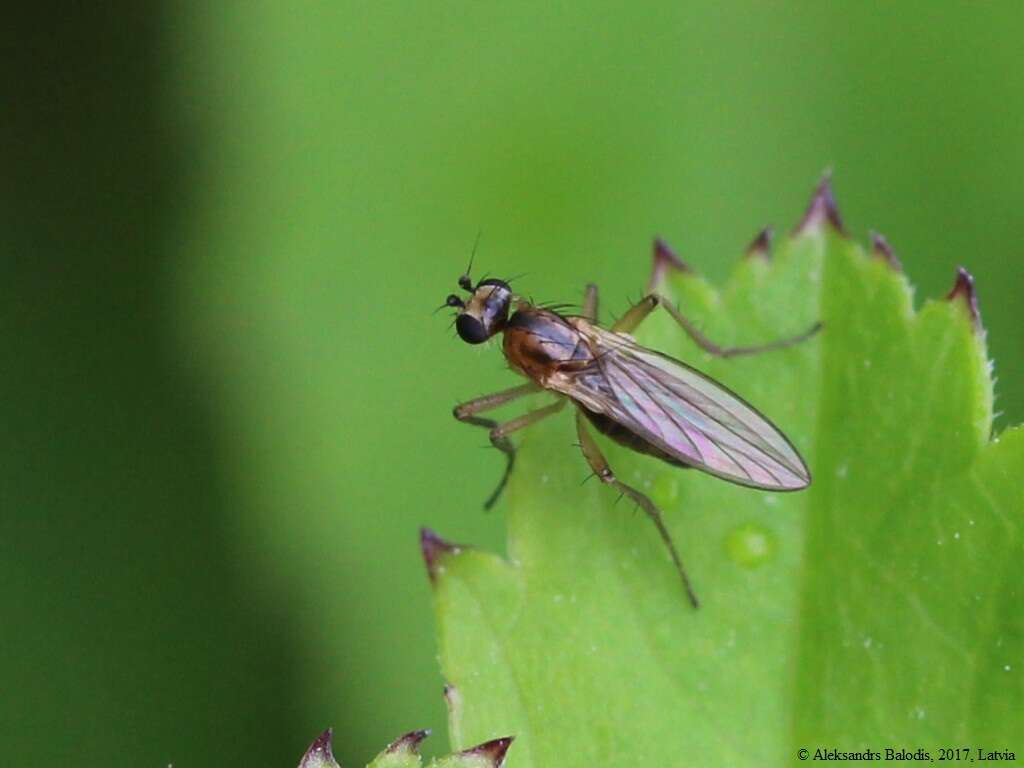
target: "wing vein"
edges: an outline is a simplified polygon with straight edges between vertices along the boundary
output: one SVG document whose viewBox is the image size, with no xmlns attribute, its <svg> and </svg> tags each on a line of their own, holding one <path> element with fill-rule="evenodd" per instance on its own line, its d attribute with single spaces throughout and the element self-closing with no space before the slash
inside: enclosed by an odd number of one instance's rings
<svg viewBox="0 0 1024 768">
<path fill-rule="evenodd" d="M 684 426 L 680 424 L 673 416 L 656 398 L 652 397 L 645 387 L 632 375 L 627 366 L 615 365 L 616 369 L 632 381 L 642 391 L 649 396 L 649 398 L 666 417 L 675 425 L 682 436 L 693 449 L 695 457 L 703 463 L 706 463 L 706 459 L 703 453 L 695 442 L 691 439 Z M 612 391 L 615 396 L 617 401 L 628 411 L 627 406 L 621 401 L 613 386 Z M 667 443 L 665 434 L 658 435 L 663 441 Z M 613 355 L 610 359 L 614 362 L 616 358 Z M 604 364 L 602 360 L 601 366 L 604 370 Z"/>
<path fill-rule="evenodd" d="M 704 409 L 697 402 L 682 395 L 669 390 L 669 394 L 681 398 L 691 406 L 738 440 L 741 445 L 727 445 L 713 437 L 704 430 L 700 430 L 717 448 L 730 457 L 751 481 L 756 480 L 743 464 L 737 460 L 734 450 L 740 455 L 755 464 L 778 483 L 782 482 L 781 478 L 768 466 L 764 463 L 763 459 L 748 450 L 744 450 L 744 446 L 759 453 L 778 464 L 785 466 L 785 462 L 771 456 L 766 450 L 755 444 L 748 438 L 738 433 L 727 424 Z M 698 425 L 693 425 L 695 429 L 700 429 Z"/>
<path fill-rule="evenodd" d="M 687 419 L 685 425 L 680 422 L 674 413 L 664 410 L 657 398 L 651 397 L 677 426 L 690 443 L 695 446 L 697 453 L 705 464 L 710 464 L 704 454 L 689 437 L 688 426 L 700 432 L 720 451 L 731 459 L 734 465 L 751 481 L 755 481 L 754 477 L 736 456 L 731 449 L 736 449 L 740 455 L 748 458 L 763 469 L 778 482 L 779 478 L 767 469 L 759 462 L 736 446 L 726 446 L 700 427 Z M 696 410 L 707 416 L 709 420 L 730 431 L 716 419 L 697 405 L 691 400 L 669 389 L 652 376 L 650 381 L 662 390 L 668 398 L 681 399 Z M 742 442 L 746 442 L 741 436 L 735 435 Z M 686 415 L 679 414 L 684 420 Z"/>
<path fill-rule="evenodd" d="M 762 447 L 754 443 L 750 438 L 739 433 L 724 421 L 717 417 L 701 406 L 695 400 L 678 393 L 673 393 L 684 400 L 714 423 L 732 435 L 742 443 L 759 451 L 770 459 L 785 466 L 787 462 L 784 457 L 778 455 L 772 446 L 768 445 Z M 737 418 L 737 422 L 744 425 L 755 439 L 760 436 L 752 429 L 744 422 Z M 703 396 L 722 409 L 721 404 L 705 395 Z M 745 456 L 754 460 L 754 456 L 741 452 Z M 688 383 L 680 381 L 685 386 L 689 387 Z M 658 366 L 652 366 L 656 371 Z M 764 467 L 758 462 L 760 466 Z"/>
</svg>

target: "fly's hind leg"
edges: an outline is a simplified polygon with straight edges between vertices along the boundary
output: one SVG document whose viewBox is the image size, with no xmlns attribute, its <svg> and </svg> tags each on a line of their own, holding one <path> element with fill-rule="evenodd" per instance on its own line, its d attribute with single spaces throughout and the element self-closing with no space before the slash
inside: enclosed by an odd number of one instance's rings
<svg viewBox="0 0 1024 768">
<path fill-rule="evenodd" d="M 518 398 L 538 391 L 539 387 L 531 382 L 523 385 L 472 400 L 454 407 L 453 416 L 460 421 L 488 429 L 491 443 L 506 455 L 506 467 L 496 488 L 483 505 L 486 510 L 491 509 L 500 496 L 506 485 L 514 464 L 515 448 L 506 435 L 531 425 L 556 412 L 564 406 L 564 401 L 560 400 L 553 404 L 527 413 L 504 423 L 491 419 L 480 417 L 476 414 L 499 407 Z"/>
<path fill-rule="evenodd" d="M 647 514 L 657 529 L 673 561 L 682 582 L 683 587 L 689 600 L 695 609 L 699 607 L 699 602 L 671 536 L 664 523 L 661 512 L 647 496 L 617 479 L 586 426 L 586 417 L 583 412 L 578 410 L 576 416 L 577 431 L 582 452 L 592 470 L 602 482 L 614 487 L 633 501 Z"/>
<path fill-rule="evenodd" d="M 586 286 L 582 310 L 582 316 L 588 321 L 595 324 L 598 322 L 598 288 L 594 283 L 590 283 Z"/>
<path fill-rule="evenodd" d="M 660 304 L 700 348 L 714 356 L 726 358 L 760 353 L 790 347 L 808 339 L 818 332 L 822 326 L 820 322 L 814 324 L 806 331 L 795 336 L 760 345 L 749 346 L 723 347 L 710 340 L 687 318 L 679 310 L 672 302 L 659 294 L 653 292 L 628 310 L 612 328 L 613 331 L 631 333 Z"/>
</svg>

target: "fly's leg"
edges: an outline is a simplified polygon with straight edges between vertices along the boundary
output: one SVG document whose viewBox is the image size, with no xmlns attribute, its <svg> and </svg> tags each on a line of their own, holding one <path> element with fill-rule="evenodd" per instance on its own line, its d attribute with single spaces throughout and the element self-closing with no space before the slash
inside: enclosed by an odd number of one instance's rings
<svg viewBox="0 0 1024 768">
<path fill-rule="evenodd" d="M 474 418 L 476 414 L 494 409 L 521 397 L 539 391 L 540 387 L 532 381 L 519 386 L 488 395 L 482 396 L 455 406 L 452 413 L 457 420 L 490 428 L 497 426 L 497 422 L 491 420 Z"/>
<path fill-rule="evenodd" d="M 514 463 L 515 449 L 507 434 L 526 427 L 555 412 L 564 405 L 564 401 L 533 411 L 505 423 L 500 423 L 495 420 L 481 417 L 476 414 L 499 407 L 518 398 L 537 391 L 541 388 L 531 382 L 526 384 L 496 393 L 478 398 L 456 406 L 453 411 L 454 417 L 460 421 L 488 429 L 490 433 L 491 443 L 506 455 L 506 468 L 497 487 L 484 504 L 484 509 L 489 509 L 496 503 L 507 482 Z"/>
<path fill-rule="evenodd" d="M 648 516 L 654 524 L 670 554 L 689 600 L 695 609 L 699 607 L 699 602 L 671 536 L 665 525 L 660 511 L 648 497 L 616 478 L 586 426 L 586 418 L 582 411 L 577 411 L 576 421 L 581 450 L 592 470 L 601 481 L 615 488 L 635 502 Z"/>
<path fill-rule="evenodd" d="M 490 431 L 489 435 L 491 443 L 505 454 L 507 458 L 506 467 L 497 487 L 484 504 L 485 511 L 491 509 L 498 499 L 506 486 L 513 467 L 515 458 L 515 447 L 507 436 L 512 433 L 530 426 L 559 411 L 565 406 L 565 400 L 560 399 L 556 402 L 495 426 Z"/>
<path fill-rule="evenodd" d="M 505 455 L 508 460 L 505 465 L 505 469 L 495 491 L 483 504 L 483 509 L 489 509 L 495 506 L 509 480 L 515 460 L 515 446 L 508 437 L 511 433 L 535 424 L 540 421 L 562 410 L 565 406 L 565 400 L 559 399 L 548 406 L 532 411 L 502 424 L 496 424 L 490 431 L 490 443 Z"/>
<path fill-rule="evenodd" d="M 656 294 L 650 294 L 634 305 L 611 326 L 611 330 L 615 332 L 632 333 L 650 314 L 658 306 L 659 300 Z"/>
<path fill-rule="evenodd" d="M 598 321 L 598 289 L 595 284 L 591 283 L 586 286 L 582 310 L 583 317 L 588 321 L 596 324 Z"/>
<path fill-rule="evenodd" d="M 760 345 L 751 346 L 723 347 L 710 340 L 688 319 L 682 314 L 674 304 L 659 294 L 652 293 L 631 308 L 611 329 L 617 332 L 630 333 L 660 304 L 701 349 L 714 356 L 726 358 L 754 354 L 786 348 L 806 340 L 818 332 L 822 326 L 820 322 L 814 324 L 806 331 L 795 336 Z"/>
</svg>

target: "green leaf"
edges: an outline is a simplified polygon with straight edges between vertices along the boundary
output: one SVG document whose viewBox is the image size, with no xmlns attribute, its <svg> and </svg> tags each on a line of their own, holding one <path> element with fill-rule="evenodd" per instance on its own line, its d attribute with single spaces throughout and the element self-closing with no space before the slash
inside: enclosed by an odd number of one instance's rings
<svg viewBox="0 0 1024 768">
<path fill-rule="evenodd" d="M 502 768 L 508 750 L 513 740 L 510 736 L 485 742 L 473 747 L 430 761 L 427 768 Z M 421 768 L 422 761 L 418 751 L 420 743 L 430 735 L 430 731 L 422 730 L 404 734 L 387 747 L 369 764 L 368 768 Z M 300 761 L 299 768 L 340 768 L 332 753 L 332 729 L 327 729 L 313 742 Z"/>
<path fill-rule="evenodd" d="M 704 605 L 691 610 L 653 525 L 598 481 L 580 485 L 588 473 L 568 415 L 552 418 L 525 435 L 508 494 L 508 558 L 426 539 L 435 592 L 442 669 L 453 688 L 450 729 L 456 747 L 505 731 L 519 737 L 511 766 L 792 765 L 799 749 L 925 748 L 937 759 L 939 746 L 1020 750 L 1024 721 L 1024 563 L 1020 533 L 1024 478 L 1024 431 L 1015 428 L 990 441 L 993 387 L 970 277 L 963 271 L 951 295 L 913 310 L 910 287 L 884 241 L 877 237 L 868 253 L 845 235 L 826 180 L 819 188 L 802 223 L 769 259 L 766 238 L 758 239 L 721 292 L 677 264 L 661 287 L 717 343 L 747 345 L 795 334 L 821 318 L 825 330 L 797 347 L 750 357 L 721 360 L 702 353 L 664 312 L 655 312 L 636 334 L 639 342 L 691 363 L 737 391 L 778 424 L 805 456 L 815 477 L 810 490 L 777 494 L 738 487 L 696 471 L 682 471 L 601 440 L 614 471 L 660 504 Z M 498 471 L 496 462 L 481 462 L 480 471 Z"/>
</svg>

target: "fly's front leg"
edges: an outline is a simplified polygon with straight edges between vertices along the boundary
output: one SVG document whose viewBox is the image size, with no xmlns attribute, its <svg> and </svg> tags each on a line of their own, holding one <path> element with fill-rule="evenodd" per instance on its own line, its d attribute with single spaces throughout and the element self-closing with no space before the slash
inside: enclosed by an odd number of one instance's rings
<svg viewBox="0 0 1024 768">
<path fill-rule="evenodd" d="M 760 353 L 789 347 L 806 340 L 818 332 L 822 326 L 820 322 L 813 325 L 806 331 L 798 335 L 761 345 L 749 346 L 723 347 L 711 341 L 687 318 L 682 314 L 674 304 L 659 294 L 654 293 L 649 295 L 633 307 L 612 327 L 613 331 L 630 333 L 660 304 L 701 349 L 714 356 L 726 358 Z"/>
<path fill-rule="evenodd" d="M 595 284 L 591 283 L 586 286 L 582 311 L 583 318 L 595 325 L 598 321 L 598 288 Z"/>
<path fill-rule="evenodd" d="M 491 429 L 489 436 L 492 444 L 507 455 L 507 463 L 503 475 L 496 489 L 485 503 L 484 508 L 488 510 L 493 506 L 506 486 L 514 464 L 515 456 L 515 448 L 507 436 L 512 433 L 537 423 L 541 420 L 560 411 L 565 406 L 565 400 L 560 399 L 549 405 L 532 411 L 506 422 L 497 425 Z"/>
<path fill-rule="evenodd" d="M 500 423 L 495 420 L 481 417 L 476 414 L 499 407 L 520 397 L 539 391 L 540 387 L 531 382 L 526 384 L 469 401 L 454 407 L 453 414 L 459 421 L 489 429 L 491 443 L 506 455 L 506 467 L 498 486 L 484 504 L 484 509 L 489 509 L 495 504 L 508 481 L 514 463 L 515 447 L 506 436 L 510 433 L 528 426 L 557 411 L 564 405 L 564 401 L 533 411 L 505 423 Z"/>
<path fill-rule="evenodd" d="M 628 497 L 644 510 L 657 529 L 674 563 L 688 598 L 695 609 L 699 607 L 699 602 L 671 536 L 665 525 L 660 511 L 648 497 L 630 486 L 618 480 L 615 476 L 586 426 L 586 415 L 578 410 L 576 416 L 577 431 L 582 452 L 592 470 L 602 482 L 612 486 Z"/>
</svg>

